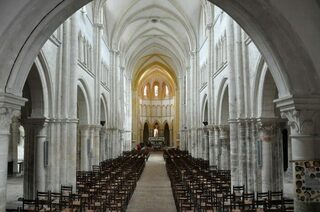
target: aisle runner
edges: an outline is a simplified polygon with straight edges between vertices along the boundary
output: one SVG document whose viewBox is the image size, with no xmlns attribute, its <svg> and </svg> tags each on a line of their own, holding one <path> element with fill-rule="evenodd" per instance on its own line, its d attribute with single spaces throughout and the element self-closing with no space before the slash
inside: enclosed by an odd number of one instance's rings
<svg viewBox="0 0 320 212">
<path fill-rule="evenodd" d="M 166 172 L 165 163 L 162 152 L 152 152 L 146 164 L 145 168 L 139 181 L 138 181 L 136 189 L 129 203 L 128 207 L 127 212 L 176 212 L 176 210 L 169 179 Z"/>
</svg>

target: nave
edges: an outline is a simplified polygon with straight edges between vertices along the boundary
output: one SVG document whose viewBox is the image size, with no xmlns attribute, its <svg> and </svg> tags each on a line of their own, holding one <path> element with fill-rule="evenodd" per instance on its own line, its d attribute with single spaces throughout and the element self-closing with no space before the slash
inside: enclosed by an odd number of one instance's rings
<svg viewBox="0 0 320 212">
<path fill-rule="evenodd" d="M 120 212 L 124 211 L 133 212 L 163 211 L 170 212 L 240 212 L 287 212 L 294 211 L 293 200 L 284 197 L 283 191 L 251 192 L 243 185 L 231 185 L 231 170 L 219 170 L 214 166 L 209 166 L 208 161 L 192 157 L 188 152 L 173 148 L 168 150 L 152 152 L 148 150 L 124 152 L 122 156 L 115 159 L 102 161 L 99 166 L 94 165 L 91 171 L 78 171 L 77 176 L 77 182 L 76 191 L 74 192 L 72 186 L 61 186 L 60 192 L 38 191 L 35 199 L 31 200 L 19 198 L 23 205 L 18 207 L 16 211 L 39 211 L 86 212 Z"/>
<path fill-rule="evenodd" d="M 164 211 L 169 212 L 175 212 L 176 210 L 169 179 L 166 171 L 165 162 L 163 158 L 163 152 L 157 151 L 159 152 L 151 152 L 151 153 L 141 177 L 137 184 L 137 186 L 128 206 L 128 212 L 147 212 L 151 211 L 156 212 L 160 212 Z"/>
</svg>

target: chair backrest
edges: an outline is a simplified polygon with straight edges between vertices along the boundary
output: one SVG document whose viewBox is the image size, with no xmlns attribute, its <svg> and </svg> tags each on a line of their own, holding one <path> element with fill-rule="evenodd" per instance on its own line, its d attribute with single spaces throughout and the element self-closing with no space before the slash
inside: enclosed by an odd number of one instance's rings
<svg viewBox="0 0 320 212">
<path fill-rule="evenodd" d="M 243 185 L 239 186 L 233 186 L 233 189 L 232 190 L 234 194 L 238 195 L 242 195 L 244 193 L 245 187 L 246 186 Z"/>
<path fill-rule="evenodd" d="M 269 198 L 269 192 L 257 192 L 257 200 L 268 200 Z"/>
<path fill-rule="evenodd" d="M 255 194 L 253 193 L 243 193 L 243 199 L 246 200 L 254 200 L 255 198 Z"/>
<path fill-rule="evenodd" d="M 72 193 L 73 187 L 71 186 L 61 185 L 61 189 L 60 189 L 62 197 L 63 196 L 70 196 Z"/>
<path fill-rule="evenodd" d="M 280 191 L 272 192 L 274 191 L 269 192 L 269 199 L 272 200 L 283 200 L 283 191 L 282 190 Z"/>
<path fill-rule="evenodd" d="M 49 203 L 50 199 L 50 194 L 51 192 L 50 191 L 42 192 L 37 191 L 37 199 L 40 201 L 45 202 L 43 201 L 48 201 Z"/>
<path fill-rule="evenodd" d="M 26 199 L 23 198 L 22 201 L 23 202 L 22 205 L 22 211 L 29 210 L 37 211 L 38 209 L 38 202 L 36 198 L 36 200 L 32 200 Z"/>
<path fill-rule="evenodd" d="M 284 199 L 284 203 L 285 211 L 288 212 L 293 212 L 294 210 L 294 200 L 292 199 Z"/>
</svg>

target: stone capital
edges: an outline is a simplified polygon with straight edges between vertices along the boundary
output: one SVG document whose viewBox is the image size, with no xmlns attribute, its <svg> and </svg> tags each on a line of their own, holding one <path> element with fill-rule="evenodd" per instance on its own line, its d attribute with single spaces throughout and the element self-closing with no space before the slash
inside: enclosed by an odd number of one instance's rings
<svg viewBox="0 0 320 212">
<path fill-rule="evenodd" d="M 10 125 L 12 123 L 12 119 L 19 119 L 21 114 L 20 115 L 21 105 L 22 107 L 27 100 L 28 99 L 23 98 L 13 95 L 5 93 L 0 93 L 0 128 L 9 131 Z"/>
<path fill-rule="evenodd" d="M 0 128 L 3 129 L 9 130 L 10 126 L 10 125 L 12 122 L 12 118 L 14 117 L 18 117 L 20 116 L 20 112 L 21 111 L 6 107 L 0 107 Z"/>
<path fill-rule="evenodd" d="M 209 131 L 214 131 L 215 127 L 215 125 L 208 125 L 206 126 Z"/>
<path fill-rule="evenodd" d="M 40 127 L 42 127 L 48 124 L 49 120 L 45 117 L 31 117 L 29 118 L 25 120 L 24 119 L 24 124 L 29 125 Z"/>
<path fill-rule="evenodd" d="M 117 56 L 120 55 L 120 50 L 113 48 L 115 49 L 112 49 L 109 51 Z"/>
<path fill-rule="evenodd" d="M 196 50 L 191 50 L 190 53 L 191 58 L 192 57 L 196 57 L 198 53 L 198 51 Z"/>
<path fill-rule="evenodd" d="M 278 127 L 279 119 L 277 118 L 258 118 L 257 121 L 256 125 L 259 132 L 260 138 L 262 141 L 271 142 L 276 133 L 277 125 Z"/>
<path fill-rule="evenodd" d="M 94 27 L 98 28 L 99 30 L 102 29 L 103 29 L 103 24 L 101 23 L 94 23 Z"/>
<path fill-rule="evenodd" d="M 214 24 L 211 22 L 212 23 L 208 23 L 206 26 L 206 29 L 209 30 L 213 29 Z"/>
<path fill-rule="evenodd" d="M 221 132 L 228 132 L 230 128 L 229 129 L 229 125 L 219 125 L 217 126 Z"/>
<path fill-rule="evenodd" d="M 107 128 L 103 126 L 100 128 L 100 134 L 106 134 L 107 132 Z"/>
<path fill-rule="evenodd" d="M 214 131 L 218 131 L 219 133 L 220 130 L 219 125 L 214 125 L 213 128 Z"/>
<path fill-rule="evenodd" d="M 82 132 L 88 132 L 90 128 L 90 125 L 79 125 L 79 130 Z"/>
<path fill-rule="evenodd" d="M 278 99 L 274 101 L 276 105 L 280 110 L 282 118 L 288 119 L 288 123 L 291 128 L 291 135 L 312 135 L 316 134 L 316 129 L 320 113 L 320 96 L 310 96 L 302 97 L 292 96 L 283 97 Z"/>
<path fill-rule="evenodd" d="M 281 112 L 281 116 L 288 119 L 288 124 L 291 128 L 291 134 L 294 135 L 312 135 L 316 134 L 316 123 L 317 123 L 319 119 L 320 111 L 310 110 L 293 110 L 289 111 Z"/>
<path fill-rule="evenodd" d="M 219 138 L 223 140 L 227 139 L 228 137 L 229 139 L 229 125 L 219 125 L 219 129 L 220 133 Z"/>
<path fill-rule="evenodd" d="M 208 126 L 204 126 L 203 128 L 202 126 L 202 132 L 206 133 L 209 132 L 209 127 Z"/>
</svg>

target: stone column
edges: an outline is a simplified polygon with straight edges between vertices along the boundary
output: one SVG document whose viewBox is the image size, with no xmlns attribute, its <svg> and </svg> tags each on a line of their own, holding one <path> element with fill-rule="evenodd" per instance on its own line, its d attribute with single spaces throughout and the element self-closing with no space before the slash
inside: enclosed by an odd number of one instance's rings
<svg viewBox="0 0 320 212">
<path fill-rule="evenodd" d="M 215 162 L 218 167 L 218 169 L 221 169 L 221 143 L 219 138 L 220 136 L 220 130 L 218 126 L 214 126 L 214 145 L 215 159 L 214 157 Z"/>
<path fill-rule="evenodd" d="M 239 185 L 239 161 L 238 148 L 237 119 L 237 110 L 238 100 L 236 88 L 236 81 L 237 83 L 236 76 L 236 55 L 235 42 L 234 21 L 229 17 L 227 21 L 227 31 L 226 29 L 227 35 L 227 56 L 229 71 L 228 79 L 229 103 L 229 115 L 230 137 L 230 161 L 231 177 L 231 181 L 232 185 Z"/>
<path fill-rule="evenodd" d="M 92 148 L 93 152 L 93 161 L 92 165 L 99 165 L 100 161 L 99 159 L 100 157 L 100 133 L 101 127 L 100 125 L 97 125 L 93 126 L 94 133 L 93 140 L 93 144 Z"/>
<path fill-rule="evenodd" d="M 226 125 L 222 125 L 224 126 L 219 126 L 220 132 L 220 141 L 222 146 L 221 157 L 221 168 L 224 170 L 229 170 L 230 168 L 230 148 L 229 131 L 229 127 Z"/>
<path fill-rule="evenodd" d="M 187 131 L 188 146 L 188 150 L 189 154 L 193 156 L 193 143 L 191 139 L 192 139 L 191 136 L 191 131 L 189 128 Z"/>
<path fill-rule="evenodd" d="M 25 142 L 25 153 L 24 168 L 25 172 L 24 183 L 24 198 L 34 198 L 37 190 L 41 191 L 45 191 L 46 187 L 46 170 L 44 162 L 44 143 L 47 139 L 47 120 L 44 118 L 28 118 L 27 120 L 23 120 L 23 125 L 25 128 L 26 139 Z"/>
<path fill-rule="evenodd" d="M 91 144 L 90 137 L 90 132 L 89 134 L 90 126 L 88 125 L 83 125 L 79 126 L 80 131 L 81 147 L 81 170 L 84 171 L 88 171 L 89 169 L 89 160 L 90 142 Z"/>
<path fill-rule="evenodd" d="M 246 125 L 245 120 L 241 119 L 239 119 L 238 122 L 238 132 L 239 150 L 239 176 L 240 180 L 239 185 L 243 185 L 247 186 L 247 162 L 246 164 L 247 153 L 246 134 Z"/>
<path fill-rule="evenodd" d="M 196 143 L 197 141 L 196 145 L 197 153 L 196 156 L 197 154 L 197 158 L 201 158 L 203 159 L 203 135 L 202 128 L 197 128 L 197 138 Z"/>
<path fill-rule="evenodd" d="M 95 127 L 93 125 L 89 125 L 89 133 L 90 139 L 89 143 L 90 143 L 88 147 L 89 164 L 89 170 L 92 170 L 92 165 L 95 165 L 94 159 L 95 155 L 94 157 L 95 151 L 94 153 L 95 137 Z"/>
<path fill-rule="evenodd" d="M 46 169 L 47 164 L 45 164 L 45 158 L 48 158 L 48 155 L 44 155 L 46 150 L 46 154 L 48 154 L 48 149 L 44 149 L 49 147 L 48 146 L 46 147 L 44 142 L 48 142 L 47 131 L 48 120 L 44 119 L 40 119 L 39 126 L 38 124 L 39 128 L 38 134 L 36 137 L 37 147 L 37 151 L 36 170 L 36 186 L 37 190 L 41 191 L 45 191 L 47 189 L 46 182 L 46 173 L 47 167 Z"/>
<path fill-rule="evenodd" d="M 77 129 L 78 119 L 69 119 L 68 122 L 68 132 L 69 130 L 68 137 L 69 141 L 66 141 L 67 145 L 66 152 L 67 150 L 66 159 L 66 167 L 67 169 L 65 170 L 66 174 L 66 181 L 62 184 L 73 186 L 73 188 L 76 188 L 76 179 L 77 159 Z"/>
<path fill-rule="evenodd" d="M 118 136 L 118 130 L 114 128 L 110 128 L 108 129 L 110 134 L 109 135 L 110 140 L 109 142 L 110 146 L 109 151 L 110 149 L 110 158 L 116 158 L 118 153 L 118 143 L 119 145 Z"/>
<path fill-rule="evenodd" d="M 186 150 L 185 136 L 184 131 L 185 130 L 180 130 L 180 148 L 182 151 Z M 181 122 L 181 119 L 180 120 Z"/>
<path fill-rule="evenodd" d="M 319 135 L 319 121 L 320 115 L 319 104 L 319 100 L 315 98 L 316 99 L 304 99 L 301 101 L 307 105 L 295 105 L 295 107 L 301 107 L 301 109 L 293 108 L 287 109 L 281 108 L 282 110 L 281 117 L 289 119 L 288 123 L 291 129 L 292 155 L 292 160 L 295 166 L 293 176 L 296 194 L 294 201 L 295 201 L 294 206 L 295 212 L 316 212 L 320 211 L 320 198 L 318 195 L 320 189 L 312 188 L 315 190 L 315 194 L 302 190 L 304 187 L 314 187 L 307 184 L 311 177 L 311 173 L 315 174 L 315 172 L 311 169 L 320 165 L 314 165 L 320 161 L 320 151 L 319 144 L 320 140 Z M 299 99 L 292 99 L 296 102 L 300 102 Z M 278 104 L 282 103 L 280 99 Z"/>
<path fill-rule="evenodd" d="M 111 157 L 111 149 L 110 151 L 111 147 L 111 145 L 110 141 L 111 143 L 110 136 L 110 130 L 108 129 L 106 129 L 106 159 L 110 159 Z"/>
<path fill-rule="evenodd" d="M 257 120 L 255 119 L 251 119 L 251 137 L 250 142 L 251 140 L 252 155 L 252 161 L 253 170 L 251 171 L 253 178 L 254 186 L 253 190 L 257 192 L 261 192 L 262 191 L 261 186 L 261 175 L 258 169 L 258 165 L 257 160 L 258 162 L 257 147 L 257 142 L 258 138 L 257 133 Z"/>
<path fill-rule="evenodd" d="M 215 148 L 216 147 L 215 144 L 214 130 L 214 126 L 210 125 L 208 128 L 209 134 L 209 147 L 208 152 L 209 150 L 209 165 L 212 166 L 216 166 L 217 164 Z"/>
<path fill-rule="evenodd" d="M 107 138 L 106 140 L 107 135 L 106 133 L 106 129 L 105 127 L 101 127 L 100 134 L 100 155 L 99 160 L 102 161 L 106 160 L 107 159 L 106 156 L 106 142 Z"/>
<path fill-rule="evenodd" d="M 209 132 L 209 131 L 207 126 L 206 126 L 202 128 L 202 152 L 203 150 L 202 157 L 203 159 L 209 161 L 209 134 L 208 136 Z"/>
<path fill-rule="evenodd" d="M 247 164 L 247 183 L 246 185 L 248 192 L 252 192 L 257 191 L 254 186 L 255 184 L 255 170 L 256 160 L 253 156 L 256 149 L 254 147 L 253 149 L 253 144 L 255 141 L 256 140 L 252 138 L 252 120 L 248 119 L 245 121 L 246 127 L 245 137 L 246 141 L 246 152 L 247 158 L 246 156 Z"/>
<path fill-rule="evenodd" d="M 276 124 L 275 120 L 271 119 L 270 120 L 258 119 L 259 137 L 262 143 L 262 165 L 261 175 L 262 187 L 262 191 L 265 192 L 272 190 L 272 182 L 273 184 L 272 174 L 275 167 L 272 166 L 273 162 L 272 157 L 272 146 L 275 141 L 275 138 Z"/>
<path fill-rule="evenodd" d="M 196 129 L 191 129 L 191 139 L 192 147 L 191 145 L 192 156 L 195 158 L 197 158 L 197 133 Z"/>
<path fill-rule="evenodd" d="M 7 175 L 8 155 L 8 151 L 10 136 L 10 127 L 11 121 L 13 116 L 19 116 L 19 112 L 13 111 L 15 110 L 4 106 L 2 102 L 0 102 L 0 155 L 0 211 L 5 211 L 6 209 L 6 191 Z"/>
<path fill-rule="evenodd" d="M 6 197 L 7 173 L 8 151 L 9 144 L 10 138 L 10 125 L 12 121 L 12 117 L 20 116 L 20 112 L 21 106 L 23 106 L 26 99 L 20 97 L 14 96 L 10 94 L 0 93 L 0 211 L 6 211 Z"/>
<path fill-rule="evenodd" d="M 9 145 L 9 161 L 11 157 L 12 165 L 13 175 L 16 175 L 18 172 L 18 144 L 20 140 L 20 132 L 19 127 L 21 126 L 20 123 L 20 117 L 16 117 L 18 116 L 14 117 L 13 116 L 11 127 L 11 141 Z M 10 154 L 11 152 L 11 156 L 10 158 Z"/>
</svg>

